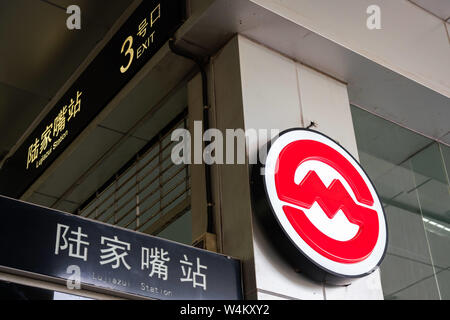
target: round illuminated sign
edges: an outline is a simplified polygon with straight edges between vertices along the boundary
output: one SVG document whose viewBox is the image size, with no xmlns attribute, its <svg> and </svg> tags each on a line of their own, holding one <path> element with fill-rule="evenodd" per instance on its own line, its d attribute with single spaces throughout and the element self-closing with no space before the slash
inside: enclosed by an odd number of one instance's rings
<svg viewBox="0 0 450 320">
<path fill-rule="evenodd" d="M 383 208 L 373 185 L 367 175 L 358 163 L 345 149 L 329 138 L 315 131 L 296 129 L 284 133 L 271 144 L 266 161 L 265 174 L 263 178 L 268 199 L 273 212 L 284 233 L 300 252 L 322 270 L 340 277 L 351 278 L 364 276 L 374 271 L 383 259 L 387 244 L 387 228 Z"/>
</svg>

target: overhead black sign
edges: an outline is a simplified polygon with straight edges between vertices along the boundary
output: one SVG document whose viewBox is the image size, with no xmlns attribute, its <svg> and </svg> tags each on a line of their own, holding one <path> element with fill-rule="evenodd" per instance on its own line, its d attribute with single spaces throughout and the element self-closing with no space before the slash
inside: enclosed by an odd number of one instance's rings
<svg viewBox="0 0 450 320">
<path fill-rule="evenodd" d="M 144 0 L 123 26 L 74 83 L 71 87 L 11 158 L 7 159 L 0 173 L 0 194 L 12 197 L 19 198 L 87 126 L 126 84 L 163 45 L 183 22 L 186 3 L 185 0 Z"/>
<path fill-rule="evenodd" d="M 2 215 L 2 222 L 0 226 L 0 266 L 19 271 L 51 278 L 61 281 L 68 280 L 69 285 L 77 284 L 77 277 L 81 286 L 86 285 L 118 292 L 162 300 L 239 300 L 243 299 L 240 272 L 240 262 L 232 258 L 108 225 L 0 196 L 0 211 Z"/>
</svg>

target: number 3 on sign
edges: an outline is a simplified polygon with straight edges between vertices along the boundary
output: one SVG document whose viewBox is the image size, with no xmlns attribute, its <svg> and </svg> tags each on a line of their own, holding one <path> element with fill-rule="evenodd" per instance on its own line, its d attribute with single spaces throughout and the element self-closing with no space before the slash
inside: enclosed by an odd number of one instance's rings
<svg viewBox="0 0 450 320">
<path fill-rule="evenodd" d="M 121 66 L 120 70 L 122 74 L 123 73 L 127 72 L 133 61 L 134 57 L 134 49 L 132 48 L 133 44 L 133 37 L 131 36 L 129 36 L 125 41 L 123 44 L 121 51 L 122 54 L 125 54 L 125 56 L 129 56 L 129 60 L 127 65 L 125 66 Z M 127 49 L 125 52 L 125 48 L 127 47 Z M 128 47 L 127 45 L 128 43 Z"/>
</svg>

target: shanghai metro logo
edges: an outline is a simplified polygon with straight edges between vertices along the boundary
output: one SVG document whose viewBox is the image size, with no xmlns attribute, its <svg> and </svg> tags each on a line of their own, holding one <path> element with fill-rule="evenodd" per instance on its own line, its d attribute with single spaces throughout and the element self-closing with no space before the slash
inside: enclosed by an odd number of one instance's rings
<svg viewBox="0 0 450 320">
<path fill-rule="evenodd" d="M 383 259 L 387 244 L 387 230 L 384 212 L 376 191 L 367 175 L 354 158 L 344 149 L 331 139 L 314 131 L 297 129 L 283 133 L 271 146 L 267 157 L 264 180 L 266 191 L 272 210 L 285 234 L 303 255 L 324 271 L 338 276 L 352 278 L 364 276 L 374 271 Z"/>
</svg>

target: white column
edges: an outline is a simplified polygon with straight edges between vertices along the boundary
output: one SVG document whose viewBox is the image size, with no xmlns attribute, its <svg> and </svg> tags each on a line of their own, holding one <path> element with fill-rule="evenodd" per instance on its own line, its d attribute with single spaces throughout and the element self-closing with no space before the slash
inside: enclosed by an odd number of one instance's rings
<svg viewBox="0 0 450 320">
<path fill-rule="evenodd" d="M 339 142 L 356 157 L 358 156 L 346 85 L 249 40 L 241 36 L 237 36 L 226 45 L 212 60 L 212 71 L 214 100 L 213 111 L 214 122 L 219 130 L 242 128 L 247 129 L 276 129 L 283 130 L 295 127 L 303 127 L 311 122 L 317 123 L 316 130 L 323 132 Z M 283 260 L 270 238 L 262 229 L 252 211 L 249 167 L 246 165 L 216 166 L 214 181 L 215 188 L 220 190 L 215 209 L 222 232 L 221 245 L 223 253 L 240 258 L 244 263 L 244 281 L 246 298 L 273 299 L 383 299 L 381 284 L 378 272 L 347 287 L 330 287 L 313 281 L 295 270 Z M 249 158 L 257 152 L 257 147 L 248 146 L 247 150 Z"/>
<path fill-rule="evenodd" d="M 196 148 L 194 139 L 192 139 L 191 144 L 192 156 L 190 170 L 191 194 L 192 231 L 192 241 L 194 242 L 207 232 L 207 204 L 206 193 L 205 170 L 204 164 L 195 164 L 193 154 Z M 194 122 L 203 120 L 203 112 L 202 85 L 201 76 L 199 74 L 188 83 L 188 105 L 189 121 L 188 125 L 191 137 L 195 137 L 195 129 Z M 203 148 L 203 144 L 198 147 Z"/>
</svg>

